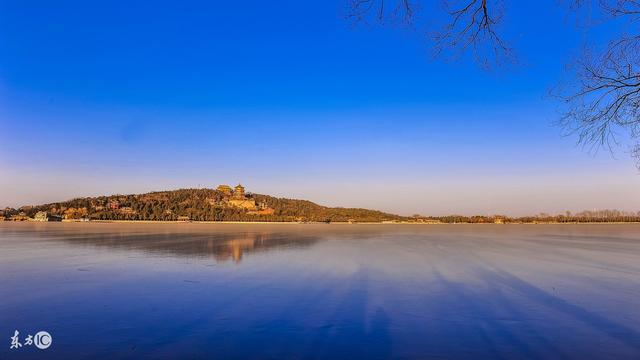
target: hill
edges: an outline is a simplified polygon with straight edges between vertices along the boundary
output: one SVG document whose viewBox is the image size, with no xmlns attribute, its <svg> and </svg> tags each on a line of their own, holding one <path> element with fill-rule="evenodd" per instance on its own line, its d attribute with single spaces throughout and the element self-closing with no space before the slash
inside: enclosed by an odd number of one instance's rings
<svg viewBox="0 0 640 360">
<path fill-rule="evenodd" d="M 306 200 L 289 199 L 257 194 L 244 194 L 244 188 L 236 186 L 236 192 L 227 186 L 222 186 L 217 189 L 184 189 L 136 194 L 78 198 L 66 201 L 19 208 L 26 216 L 33 217 L 39 212 L 43 211 L 53 215 L 59 215 L 69 219 L 77 219 L 86 218 L 96 220 L 145 220 L 168 221 L 183 220 L 206 221 L 280 221 L 341 222 L 345 221 L 376 222 L 387 220 L 400 220 L 404 217 L 373 210 L 354 208 L 326 207 Z M 5 215 L 10 215 L 10 209 Z"/>
</svg>

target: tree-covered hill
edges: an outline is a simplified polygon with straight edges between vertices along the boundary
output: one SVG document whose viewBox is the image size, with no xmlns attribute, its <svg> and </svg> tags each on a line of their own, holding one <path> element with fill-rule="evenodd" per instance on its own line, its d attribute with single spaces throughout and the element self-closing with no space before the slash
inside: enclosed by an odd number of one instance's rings
<svg viewBox="0 0 640 360">
<path fill-rule="evenodd" d="M 354 208 L 333 208 L 319 205 L 310 201 L 281 198 L 257 194 L 248 194 L 247 198 L 253 200 L 268 212 L 252 211 L 232 206 L 226 201 L 228 194 L 212 189 L 178 189 L 180 190 L 152 192 L 143 194 L 119 195 L 79 198 L 67 201 L 33 206 L 27 206 L 20 209 L 30 218 L 40 211 L 45 211 L 51 214 L 73 219 L 87 218 L 95 220 L 149 220 L 168 221 L 186 219 L 197 221 L 292 221 L 337 222 L 354 220 L 360 222 L 377 222 L 385 220 L 401 220 L 401 216 L 373 210 Z"/>
</svg>

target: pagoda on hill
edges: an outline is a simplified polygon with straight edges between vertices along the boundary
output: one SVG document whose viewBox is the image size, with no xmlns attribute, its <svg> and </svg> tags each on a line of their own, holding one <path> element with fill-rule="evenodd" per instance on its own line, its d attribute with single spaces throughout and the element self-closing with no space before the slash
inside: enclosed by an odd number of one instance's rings
<svg viewBox="0 0 640 360">
<path fill-rule="evenodd" d="M 216 190 L 219 191 L 227 198 L 226 201 L 227 204 L 233 207 L 244 209 L 250 211 L 255 211 L 259 209 L 254 199 L 246 196 L 245 189 L 240 183 L 232 189 L 229 185 L 219 185 Z"/>
<path fill-rule="evenodd" d="M 246 199 L 245 190 L 245 188 L 240 184 L 236 185 L 233 192 L 233 197 L 237 199 Z"/>
</svg>

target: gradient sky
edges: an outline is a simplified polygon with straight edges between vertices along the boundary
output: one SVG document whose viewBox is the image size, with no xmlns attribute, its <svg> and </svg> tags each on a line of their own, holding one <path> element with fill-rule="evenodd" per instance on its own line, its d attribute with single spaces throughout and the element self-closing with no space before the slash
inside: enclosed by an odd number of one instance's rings
<svg viewBox="0 0 640 360">
<path fill-rule="evenodd" d="M 326 205 L 368 207 L 404 214 L 527 214 L 601 208 L 640 211 L 640 175 L 622 146 L 614 158 L 607 151 L 592 155 L 575 146 L 575 137 L 565 137 L 552 122 L 558 118 L 558 104 L 545 95 L 566 76 L 565 67 L 579 52 L 585 39 L 606 38 L 608 28 L 580 29 L 555 0 L 511 5 L 503 29 L 506 38 L 517 50 L 521 63 L 514 68 L 490 72 L 483 71 L 467 58 L 451 61 L 432 60 L 423 32 L 399 27 L 355 26 L 344 19 L 344 1 L 197 2 L 22 1 L 0 1 L 0 206 L 13 206 L 63 200 L 75 197 L 242 183 L 252 192 L 307 199 Z M 540 28 L 534 14 L 544 8 L 545 26 Z"/>
</svg>

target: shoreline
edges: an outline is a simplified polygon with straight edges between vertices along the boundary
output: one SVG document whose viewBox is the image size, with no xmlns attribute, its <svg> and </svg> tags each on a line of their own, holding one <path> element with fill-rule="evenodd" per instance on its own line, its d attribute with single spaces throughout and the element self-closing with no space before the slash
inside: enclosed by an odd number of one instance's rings
<svg viewBox="0 0 640 360">
<path fill-rule="evenodd" d="M 73 223 L 116 224 L 177 224 L 175 225 L 195 224 L 212 225 L 210 224 L 245 225 L 403 225 L 426 226 L 451 225 L 499 225 L 503 226 L 514 225 L 612 225 L 635 224 L 640 224 L 640 222 L 524 222 L 502 223 L 467 223 L 463 222 L 455 223 L 428 223 L 406 222 L 332 222 L 328 223 L 322 222 L 278 222 L 256 221 L 172 221 L 150 220 L 96 220 L 86 221 L 66 220 L 59 221 L 36 221 L 32 220 L 20 221 L 9 221 L 11 220 L 0 221 L 0 223 Z"/>
</svg>

